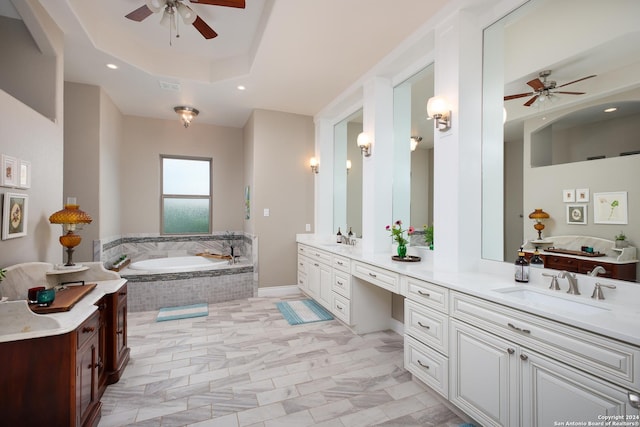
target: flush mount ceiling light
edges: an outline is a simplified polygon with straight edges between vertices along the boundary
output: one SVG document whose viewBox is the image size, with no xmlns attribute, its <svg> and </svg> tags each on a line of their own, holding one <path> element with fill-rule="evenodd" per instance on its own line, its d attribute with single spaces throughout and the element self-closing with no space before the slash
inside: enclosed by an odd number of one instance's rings
<svg viewBox="0 0 640 427">
<path fill-rule="evenodd" d="M 182 121 L 185 128 L 188 128 L 191 122 L 200 112 L 195 108 L 186 106 L 175 106 L 174 110 L 180 117 Z"/>
</svg>

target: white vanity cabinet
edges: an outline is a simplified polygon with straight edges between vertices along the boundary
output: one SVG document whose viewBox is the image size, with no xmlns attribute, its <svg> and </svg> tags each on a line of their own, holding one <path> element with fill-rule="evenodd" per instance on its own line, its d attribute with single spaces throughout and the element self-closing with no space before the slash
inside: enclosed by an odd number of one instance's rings
<svg viewBox="0 0 640 427">
<path fill-rule="evenodd" d="M 638 349 L 632 346 L 487 301 L 457 292 L 451 292 L 450 349 L 450 401 L 484 425 L 507 426 L 513 425 L 528 426 L 554 425 L 558 421 L 599 421 L 599 416 L 639 414 L 628 403 L 627 390 L 638 390 Z"/>
<path fill-rule="evenodd" d="M 448 359 L 449 345 L 448 289 L 431 283 L 402 275 L 401 282 L 402 288 L 406 290 L 405 309 L 405 341 L 404 360 L 405 368 L 426 384 L 446 398 L 448 397 L 448 383 L 449 363 Z"/>
<path fill-rule="evenodd" d="M 351 316 L 351 301 L 352 295 L 351 288 L 350 259 L 334 253 L 332 261 L 333 268 L 332 275 L 331 312 L 339 319 L 347 325 L 351 325 L 352 321 Z"/>
<path fill-rule="evenodd" d="M 332 298 L 331 299 L 332 287 L 332 254 L 306 245 L 298 245 L 298 261 L 299 265 L 298 274 L 298 282 L 301 289 L 319 303 L 329 310 L 331 310 Z M 305 271 L 301 274 L 300 268 Z"/>
</svg>

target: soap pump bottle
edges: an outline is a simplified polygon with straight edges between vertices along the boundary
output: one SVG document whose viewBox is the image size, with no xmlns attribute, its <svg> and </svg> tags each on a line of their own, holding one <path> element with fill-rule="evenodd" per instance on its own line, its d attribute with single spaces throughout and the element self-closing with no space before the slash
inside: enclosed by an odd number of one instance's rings
<svg viewBox="0 0 640 427">
<path fill-rule="evenodd" d="M 336 237 L 336 242 L 338 243 L 342 243 L 342 234 L 339 226 L 338 231 Z"/>
<path fill-rule="evenodd" d="M 536 248 L 532 257 L 530 261 L 530 267 L 533 268 L 544 268 L 544 262 L 537 248 Z"/>
<path fill-rule="evenodd" d="M 525 254 L 521 246 L 518 253 L 518 257 L 515 262 L 515 282 L 525 283 L 529 282 L 529 263 L 525 257 Z"/>
</svg>

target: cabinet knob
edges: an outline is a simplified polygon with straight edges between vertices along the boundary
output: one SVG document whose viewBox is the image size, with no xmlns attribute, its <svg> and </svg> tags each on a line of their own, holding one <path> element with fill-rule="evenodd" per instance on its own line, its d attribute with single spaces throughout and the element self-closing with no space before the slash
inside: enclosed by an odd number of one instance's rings
<svg viewBox="0 0 640 427">
<path fill-rule="evenodd" d="M 125 291 L 120 291 L 118 294 L 121 296 L 126 296 L 127 294 L 127 292 Z"/>
<path fill-rule="evenodd" d="M 421 360 L 419 360 L 417 361 L 419 365 L 426 369 L 430 369 L 429 365 L 426 365 L 421 362 Z"/>
<path fill-rule="evenodd" d="M 124 330 L 123 332 L 123 329 L 118 329 L 116 332 L 116 334 L 123 334 Z"/>
<path fill-rule="evenodd" d="M 95 327 L 89 326 L 85 326 L 84 328 L 83 326 L 82 332 L 85 333 L 93 332 L 95 331 Z"/>
<path fill-rule="evenodd" d="M 520 359 L 524 361 L 528 360 L 528 356 L 524 354 L 521 354 L 520 357 Z"/>
<path fill-rule="evenodd" d="M 511 348 L 509 348 L 508 347 L 507 352 L 511 355 L 515 353 L 515 349 Z"/>
</svg>

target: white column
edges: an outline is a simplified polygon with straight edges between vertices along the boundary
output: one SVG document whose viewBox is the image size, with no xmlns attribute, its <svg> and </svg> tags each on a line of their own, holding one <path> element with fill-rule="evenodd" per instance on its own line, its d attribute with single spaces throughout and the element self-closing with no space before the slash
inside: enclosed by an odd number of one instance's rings
<svg viewBox="0 0 640 427">
<path fill-rule="evenodd" d="M 318 234 L 328 235 L 335 234 L 333 227 L 333 187 L 334 183 L 333 176 L 334 167 L 333 138 L 333 123 L 327 119 L 318 119 L 316 122 L 315 148 L 319 163 L 319 173 L 315 175 L 315 182 L 314 186 L 315 196 L 315 233 Z"/>
</svg>

